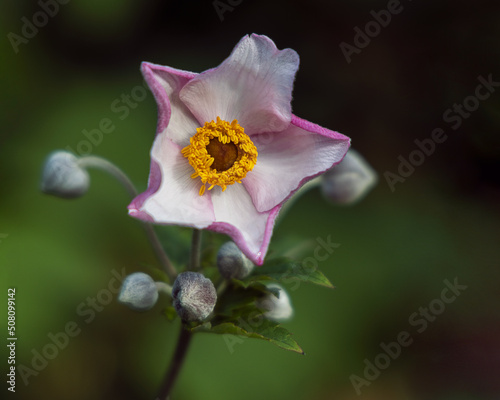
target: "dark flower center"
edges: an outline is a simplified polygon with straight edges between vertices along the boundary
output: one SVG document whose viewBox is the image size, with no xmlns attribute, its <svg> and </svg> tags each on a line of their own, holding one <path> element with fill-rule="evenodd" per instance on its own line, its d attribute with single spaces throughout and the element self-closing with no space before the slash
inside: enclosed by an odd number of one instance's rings
<svg viewBox="0 0 500 400">
<path fill-rule="evenodd" d="M 218 138 L 212 138 L 206 148 L 208 154 L 214 158 L 214 162 L 212 163 L 211 167 L 219 172 L 225 171 L 232 167 L 238 158 L 238 148 L 234 143 L 230 142 L 225 144 L 220 142 Z"/>
</svg>

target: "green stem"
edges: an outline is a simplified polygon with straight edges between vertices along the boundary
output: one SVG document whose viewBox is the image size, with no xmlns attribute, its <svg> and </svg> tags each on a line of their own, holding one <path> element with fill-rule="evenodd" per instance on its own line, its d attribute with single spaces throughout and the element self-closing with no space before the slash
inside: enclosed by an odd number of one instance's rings
<svg viewBox="0 0 500 400">
<path fill-rule="evenodd" d="M 194 229 L 192 237 L 191 254 L 190 259 L 190 271 L 199 271 L 200 269 L 201 242 L 202 235 L 202 231 L 198 229 Z"/>
<path fill-rule="evenodd" d="M 227 287 L 227 282 L 224 278 L 224 281 L 221 282 L 220 285 L 217 285 L 217 297 L 221 297 L 224 292 L 226 291 Z"/>
<path fill-rule="evenodd" d="M 217 297 L 219 298 L 224 293 L 228 286 L 228 282 L 226 279 L 222 279 L 217 283 L 216 288 Z"/>
<path fill-rule="evenodd" d="M 177 346 L 168 371 L 166 375 L 158 396 L 160 400 L 167 400 L 174 386 L 184 361 L 193 335 L 189 330 L 185 329 L 183 325 L 181 325 L 181 330 L 178 341 Z"/>
<path fill-rule="evenodd" d="M 158 292 L 162 292 L 167 294 L 168 296 L 172 297 L 172 286 L 169 285 L 164 282 L 160 281 L 156 282 L 155 283 L 156 287 L 158 291 Z"/>
<path fill-rule="evenodd" d="M 177 275 L 177 272 L 163 248 L 156 233 L 153 228 L 151 224 L 144 222 L 142 225 L 157 257 L 164 270 L 173 284 Z"/>
<path fill-rule="evenodd" d="M 128 193 L 132 197 L 136 197 L 138 194 L 136 189 L 132 182 L 124 172 L 115 165 L 107 160 L 100 157 L 92 156 L 84 156 L 78 159 L 78 165 L 83 168 L 94 168 L 99 169 L 108 173 L 114 177 L 124 186 Z"/>
<path fill-rule="evenodd" d="M 123 171 L 107 160 L 96 156 L 84 156 L 78 159 L 78 165 L 83 168 L 95 168 L 106 172 L 114 177 L 123 185 L 130 196 L 134 199 L 138 194 L 138 193 L 133 183 Z M 143 222 L 142 225 L 155 253 L 155 254 L 169 278 L 172 283 L 177 275 L 177 272 L 164 250 L 155 231 L 151 224 Z"/>
</svg>

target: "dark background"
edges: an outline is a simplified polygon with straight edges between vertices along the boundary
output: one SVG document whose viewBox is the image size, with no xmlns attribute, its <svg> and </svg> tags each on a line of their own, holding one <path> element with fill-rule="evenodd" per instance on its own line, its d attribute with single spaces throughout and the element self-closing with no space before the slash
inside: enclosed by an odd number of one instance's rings
<svg viewBox="0 0 500 400">
<path fill-rule="evenodd" d="M 377 11 L 388 8 L 385 1 L 233 1 L 232 9 L 219 16 L 212 1 L 73 0 L 63 5 L 29 41 L 13 49 L 10 33 L 21 35 L 23 24 L 41 10 L 39 3 L 3 0 L 0 12 L 1 155 L 0 160 L 0 275 L 5 287 L 17 288 L 17 364 L 31 368 L 32 358 L 72 321 L 81 331 L 35 376 L 30 376 L 26 387 L 18 374 L 15 399 L 153 399 L 174 348 L 178 328 L 160 316 L 162 305 L 145 314 L 136 314 L 112 300 L 91 318 L 87 298 L 102 296 L 116 271 L 146 271 L 157 264 L 137 222 L 125 214 L 129 200 L 121 187 L 99 171 L 92 172 L 92 187 L 85 197 L 70 202 L 40 194 L 38 187 L 43 160 L 51 150 L 82 146 L 83 130 L 96 129 L 102 119 L 111 118 L 115 129 L 90 151 L 121 166 L 141 190 L 146 188 L 150 149 L 156 126 L 156 105 L 150 94 L 119 112 L 110 105 L 125 95 L 142 93 L 141 60 L 198 72 L 219 65 L 242 36 L 253 32 L 270 36 L 280 49 L 290 47 L 299 53 L 301 61 L 294 88 L 293 111 L 299 116 L 351 136 L 353 145 L 380 174 L 379 184 L 362 203 L 351 207 L 332 207 L 315 190 L 304 196 L 276 229 L 271 246 L 294 247 L 305 241 L 329 237 L 341 246 L 320 267 L 337 287 L 334 291 L 304 284 L 291 294 L 296 313 L 294 320 L 286 324 L 307 355 L 290 354 L 269 344 L 248 339 L 230 350 L 221 336 L 198 335 L 171 399 L 271 398 L 280 399 L 497 399 L 500 393 L 499 232 L 500 95 L 497 87 L 455 130 L 442 114 L 475 93 L 479 76 L 500 82 L 500 2 L 402 1 L 400 12 L 348 63 L 339 46 L 343 42 L 354 45 L 355 27 L 363 29 Z M 349 381 L 352 374 L 362 377 L 366 359 L 372 362 L 381 352 L 380 342 L 393 342 L 401 331 L 408 331 L 414 341 L 368 386 L 363 386 L 359 397 Z M 414 140 L 425 140 L 439 127 L 448 138 L 391 192 L 384 173 L 398 173 L 399 162 L 417 148 Z M 446 279 L 468 287 L 420 333 L 408 322 L 411 315 L 440 297 Z M 6 331 L 6 310 L 0 321 L 2 337 Z M 4 372 L 7 358 L 2 357 L 1 367 Z"/>
</svg>

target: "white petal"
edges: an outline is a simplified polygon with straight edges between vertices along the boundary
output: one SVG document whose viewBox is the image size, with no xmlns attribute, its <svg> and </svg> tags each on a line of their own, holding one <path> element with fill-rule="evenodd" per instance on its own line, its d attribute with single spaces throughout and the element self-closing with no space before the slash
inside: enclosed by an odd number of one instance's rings
<svg viewBox="0 0 500 400">
<path fill-rule="evenodd" d="M 274 209 L 267 212 L 261 213 L 256 210 L 248 193 L 242 184 L 235 183 L 227 188 L 223 193 L 220 187 L 215 187 L 211 192 L 216 222 L 208 229 L 227 234 L 233 239 L 243 253 L 253 262 L 258 265 L 262 264 L 270 240 L 275 219 L 279 211 L 280 207 Z"/>
<path fill-rule="evenodd" d="M 179 92 L 196 74 L 194 73 L 148 63 L 142 63 L 142 72 L 158 103 L 158 121 L 157 134 L 165 135 L 178 145 L 185 148 L 189 143 L 189 139 L 200 125 L 187 107 L 179 98 Z"/>
<path fill-rule="evenodd" d="M 198 75 L 185 85 L 180 94 L 180 98 L 189 108 L 201 124 L 207 121 L 215 120 L 217 116 L 229 122 L 236 118 L 248 135 L 255 133 L 273 131 L 281 131 L 287 127 L 291 119 L 291 108 L 290 104 L 294 78 L 299 64 L 299 58 L 296 52 L 291 49 L 278 50 L 272 40 L 265 36 L 251 35 L 243 38 L 234 49 L 230 56 L 218 67 Z"/>
<path fill-rule="evenodd" d="M 162 179 L 159 189 L 145 200 L 140 210 L 148 215 L 157 223 L 186 225 L 197 228 L 207 228 L 215 219 L 209 193 L 199 197 L 199 190 L 201 186 L 201 179 L 193 179 L 189 176 L 193 173 L 193 169 L 182 155 L 179 146 L 160 134 L 156 139 L 152 151 L 152 159 L 160 166 Z M 134 216 L 134 209 L 130 213 Z"/>
<path fill-rule="evenodd" d="M 308 180 L 330 168 L 335 164 L 341 161 L 349 147 L 349 139 L 343 135 L 336 132 L 330 131 L 300 119 L 294 116 L 293 121 L 289 128 L 282 132 L 254 136 L 254 142 L 258 151 L 257 163 L 242 181 L 250 194 L 257 210 L 262 212 L 269 210 L 285 200 L 297 189 Z"/>
</svg>

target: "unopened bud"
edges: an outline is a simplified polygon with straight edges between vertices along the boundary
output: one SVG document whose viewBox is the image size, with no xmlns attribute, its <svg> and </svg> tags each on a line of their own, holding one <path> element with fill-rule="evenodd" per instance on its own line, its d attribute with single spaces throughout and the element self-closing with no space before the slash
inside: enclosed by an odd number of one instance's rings
<svg viewBox="0 0 500 400">
<path fill-rule="evenodd" d="M 88 189 L 90 180 L 87 171 L 79 166 L 77 157 L 70 153 L 65 151 L 57 151 L 50 154 L 47 158 L 43 169 L 41 187 L 42 192 L 64 198 L 74 198 L 79 197 L 86 193 Z"/>
<path fill-rule="evenodd" d="M 283 322 L 290 319 L 293 315 L 293 310 L 290 299 L 287 293 L 281 286 L 275 284 L 271 284 L 266 286 L 270 289 L 275 289 L 279 291 L 279 297 L 277 297 L 273 294 L 269 293 L 262 298 L 257 301 L 256 305 L 263 310 L 268 310 L 263 314 L 267 318 L 279 322 Z"/>
<path fill-rule="evenodd" d="M 242 279 L 248 276 L 254 268 L 254 264 L 244 255 L 234 242 L 230 241 L 221 246 L 217 255 L 217 265 L 221 276 L 227 279 L 235 278 L 236 279 Z"/>
<path fill-rule="evenodd" d="M 122 284 L 118 299 L 119 302 L 126 305 L 130 308 L 136 311 L 146 311 L 154 307 L 158 298 L 158 293 L 157 286 L 153 279 L 148 275 L 142 272 L 138 272 L 130 275 L 125 278 Z"/>
<path fill-rule="evenodd" d="M 178 275 L 173 286 L 172 293 L 174 307 L 182 320 L 186 322 L 202 321 L 208 317 L 213 310 L 215 306 L 217 298 L 217 294 L 214 286 L 212 282 L 199 273 L 188 271 Z"/>
<path fill-rule="evenodd" d="M 329 170 L 322 175 L 321 189 L 325 197 L 334 203 L 341 204 L 348 204 L 356 202 L 362 199 L 376 183 L 378 179 L 376 172 L 358 152 L 351 149 L 347 153 L 342 162 Z"/>
</svg>

